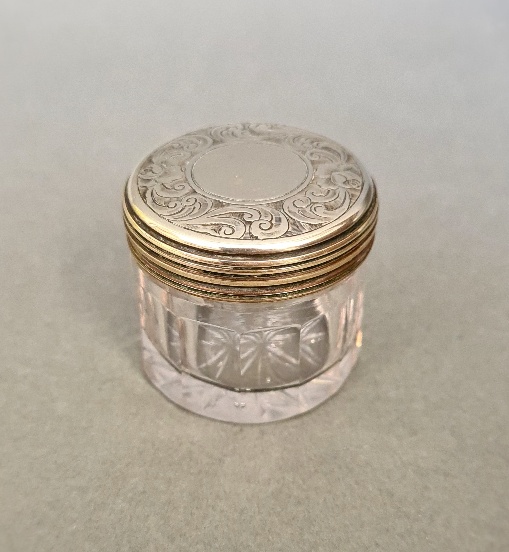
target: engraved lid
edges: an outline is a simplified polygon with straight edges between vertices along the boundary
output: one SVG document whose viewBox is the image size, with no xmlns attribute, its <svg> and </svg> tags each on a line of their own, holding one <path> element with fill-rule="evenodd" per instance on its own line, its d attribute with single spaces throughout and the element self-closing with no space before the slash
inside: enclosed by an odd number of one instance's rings
<svg viewBox="0 0 509 552">
<path fill-rule="evenodd" d="M 208 128 L 187 134 L 160 147 L 142 161 L 127 182 L 124 203 L 124 218 L 131 250 L 141 267 L 163 283 L 194 294 L 227 300 L 250 301 L 274 300 L 311 293 L 346 276 L 364 260 L 373 242 L 377 213 L 377 199 L 374 182 L 357 159 L 343 147 L 327 138 L 298 129 L 279 125 L 242 123 Z"/>
</svg>

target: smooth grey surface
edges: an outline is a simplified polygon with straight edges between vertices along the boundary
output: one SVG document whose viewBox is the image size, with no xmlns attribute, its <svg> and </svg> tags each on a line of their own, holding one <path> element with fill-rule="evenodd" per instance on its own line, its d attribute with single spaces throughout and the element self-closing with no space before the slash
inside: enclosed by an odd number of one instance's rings
<svg viewBox="0 0 509 552">
<path fill-rule="evenodd" d="M 509 339 L 509 10 L 505 1 L 443 2 L 391 0 L 386 2 L 112 2 L 2 2 L 1 134 L 0 397 L 0 551 L 337 551 L 505 551 L 509 549 L 508 343 Z M 340 393 L 313 413 L 286 422 L 256 427 L 238 427 L 201 419 L 167 403 L 139 374 L 139 339 L 129 263 L 121 222 L 120 199 L 124 179 L 143 155 L 164 141 L 208 124 L 249 120 L 282 122 L 333 137 L 356 153 L 376 177 L 382 201 L 377 243 L 371 256 L 363 358 Z"/>
<path fill-rule="evenodd" d="M 262 200 L 269 201 L 275 197 L 282 196 L 293 191 L 305 182 L 309 174 L 306 162 L 297 153 L 277 145 L 264 143 L 238 143 L 215 148 L 205 153 L 195 161 L 192 167 L 192 177 L 195 183 L 208 193 L 224 198 L 231 198 L 237 200 Z"/>
</svg>

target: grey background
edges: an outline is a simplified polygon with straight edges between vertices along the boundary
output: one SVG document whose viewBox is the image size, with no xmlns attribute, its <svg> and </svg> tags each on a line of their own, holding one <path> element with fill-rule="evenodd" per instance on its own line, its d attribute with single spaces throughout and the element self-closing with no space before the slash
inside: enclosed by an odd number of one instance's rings
<svg viewBox="0 0 509 552">
<path fill-rule="evenodd" d="M 509 549 L 509 384 L 509 212 L 509 8 L 505 1 L 273 2 L 269 1 L 2 2 L 0 280 L 0 551 L 316 551 L 505 551 Z M 310 415 L 260 427 L 238 427 L 199 418 L 168 403 L 141 375 L 138 330 L 129 261 L 121 224 L 120 197 L 124 179 L 144 153 L 164 141 L 204 125 L 248 120 L 278 122 L 310 129 L 338 140 L 356 153 L 378 179 L 382 210 L 377 241 L 370 259 L 363 357 L 340 393 Z"/>
</svg>

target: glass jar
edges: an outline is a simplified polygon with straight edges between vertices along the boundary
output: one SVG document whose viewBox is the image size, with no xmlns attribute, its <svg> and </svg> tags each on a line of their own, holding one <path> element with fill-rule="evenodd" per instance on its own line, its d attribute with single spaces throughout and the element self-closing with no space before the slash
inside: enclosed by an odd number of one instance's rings
<svg viewBox="0 0 509 552">
<path fill-rule="evenodd" d="M 168 398 L 186 409 L 209 417 L 230 422 L 257 423 L 287 418 L 311 410 L 337 391 L 356 362 L 362 342 L 361 326 L 363 305 L 362 265 L 373 243 L 378 207 L 375 184 L 352 154 L 335 142 L 299 129 L 277 125 L 238 124 L 199 130 L 166 144 L 143 160 L 127 183 L 124 204 L 124 216 L 130 248 L 137 264 L 144 370 L 151 382 Z"/>
</svg>

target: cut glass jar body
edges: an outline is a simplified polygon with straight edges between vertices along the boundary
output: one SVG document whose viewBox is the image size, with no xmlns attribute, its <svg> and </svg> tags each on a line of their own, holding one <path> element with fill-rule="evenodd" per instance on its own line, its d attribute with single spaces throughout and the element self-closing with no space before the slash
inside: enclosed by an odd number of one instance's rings
<svg viewBox="0 0 509 552">
<path fill-rule="evenodd" d="M 202 298 L 179 291 L 157 281 L 138 268 L 138 288 L 142 333 L 144 371 L 153 384 L 170 400 L 193 412 L 224 421 L 250 423 L 268 422 L 286 418 L 308 411 L 324 401 L 339 389 L 355 363 L 362 340 L 361 328 L 363 305 L 362 267 L 345 279 L 317 293 L 298 298 L 261 303 L 228 302 Z"/>
</svg>

